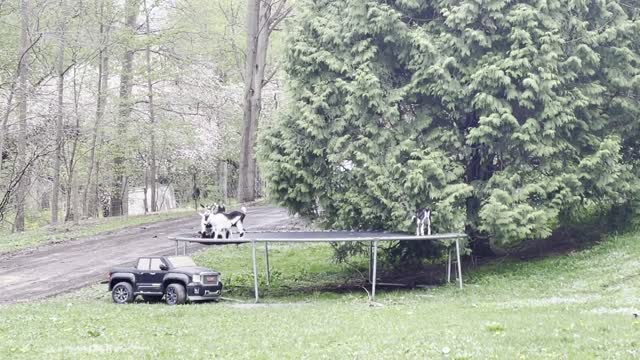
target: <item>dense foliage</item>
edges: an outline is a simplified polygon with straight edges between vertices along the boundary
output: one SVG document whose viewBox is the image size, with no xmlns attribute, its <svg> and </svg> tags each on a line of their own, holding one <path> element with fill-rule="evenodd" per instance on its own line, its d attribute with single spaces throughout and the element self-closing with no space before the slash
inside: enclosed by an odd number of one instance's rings
<svg viewBox="0 0 640 360">
<path fill-rule="evenodd" d="M 410 212 L 420 205 L 434 208 L 434 231 L 441 232 L 466 229 L 478 246 L 510 246 L 528 239 L 544 238 L 583 209 L 606 209 L 628 201 L 636 188 L 637 130 L 640 117 L 640 22 L 638 1 L 518 1 L 492 0 L 483 2 L 463 0 L 420 1 L 416 0 L 302 0 L 290 37 L 286 67 L 289 77 L 290 104 L 284 116 L 262 138 L 262 151 L 273 196 L 292 210 L 308 215 L 320 213 L 329 227 L 410 230 Z"/>
</svg>

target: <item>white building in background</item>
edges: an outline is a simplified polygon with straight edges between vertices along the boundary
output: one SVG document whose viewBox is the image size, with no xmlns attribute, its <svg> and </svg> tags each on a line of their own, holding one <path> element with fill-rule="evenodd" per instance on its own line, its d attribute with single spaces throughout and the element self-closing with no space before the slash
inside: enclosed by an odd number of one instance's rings
<svg viewBox="0 0 640 360">
<path fill-rule="evenodd" d="M 158 211 L 161 212 L 176 208 L 177 206 L 174 190 L 171 185 L 165 185 L 157 184 L 157 197 Z M 144 199 L 144 188 L 134 188 L 129 191 L 129 199 L 128 201 L 129 209 L 128 215 L 140 215 L 145 214 Z M 149 212 L 151 208 L 151 191 L 150 187 L 147 191 L 147 199 Z"/>
</svg>

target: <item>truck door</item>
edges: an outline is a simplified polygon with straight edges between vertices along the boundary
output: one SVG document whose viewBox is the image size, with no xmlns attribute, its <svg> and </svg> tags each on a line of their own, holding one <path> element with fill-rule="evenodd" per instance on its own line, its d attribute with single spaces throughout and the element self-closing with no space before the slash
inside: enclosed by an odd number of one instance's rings
<svg viewBox="0 0 640 360">
<path fill-rule="evenodd" d="M 143 276 L 145 273 L 149 271 L 150 262 L 150 258 L 139 258 L 136 267 L 136 271 L 134 274 L 137 287 L 143 287 L 140 290 L 144 291 L 145 280 Z"/>
<path fill-rule="evenodd" d="M 141 274 L 141 282 L 139 283 L 139 287 L 141 292 L 161 292 L 161 287 L 164 276 L 166 272 L 161 270 L 159 265 L 163 263 L 161 258 L 150 258 L 150 263 L 148 269 Z"/>
</svg>

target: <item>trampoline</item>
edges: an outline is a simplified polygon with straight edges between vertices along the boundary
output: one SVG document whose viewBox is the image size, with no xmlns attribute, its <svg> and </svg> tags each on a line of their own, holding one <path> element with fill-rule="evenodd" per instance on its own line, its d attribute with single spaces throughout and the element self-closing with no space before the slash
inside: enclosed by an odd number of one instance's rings
<svg viewBox="0 0 640 360">
<path fill-rule="evenodd" d="M 176 256 L 179 252 L 179 242 L 183 243 L 183 254 L 187 255 L 187 243 L 197 243 L 207 245 L 220 245 L 248 243 L 252 243 L 252 252 L 254 283 L 255 302 L 259 302 L 258 272 L 256 252 L 258 243 L 265 243 L 265 252 L 267 279 L 267 285 L 270 285 L 270 271 L 268 251 L 268 242 L 300 243 L 315 242 L 369 242 L 370 248 L 369 271 L 369 280 L 372 284 L 371 293 L 371 300 L 375 299 L 377 267 L 377 254 L 378 242 L 383 241 L 437 241 L 454 240 L 458 283 L 459 287 L 463 287 L 459 240 L 468 236 L 463 233 L 452 233 L 417 236 L 400 233 L 345 231 L 247 231 L 243 237 L 238 237 L 236 233 L 226 239 L 205 239 L 198 237 L 194 234 L 177 234 L 168 237 L 176 243 Z M 447 273 L 447 281 L 450 281 L 453 249 L 448 250 Z"/>
</svg>

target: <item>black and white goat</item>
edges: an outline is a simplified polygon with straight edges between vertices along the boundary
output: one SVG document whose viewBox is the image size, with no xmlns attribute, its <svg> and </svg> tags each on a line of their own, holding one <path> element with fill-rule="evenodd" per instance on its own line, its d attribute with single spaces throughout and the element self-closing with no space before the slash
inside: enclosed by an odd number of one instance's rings
<svg viewBox="0 0 640 360">
<path fill-rule="evenodd" d="M 215 204 L 207 206 L 200 204 L 204 211 L 204 212 L 198 214 L 201 216 L 201 229 L 199 233 L 202 238 L 214 238 L 215 236 L 212 222 L 211 221 L 213 215 L 224 212 L 225 210 L 224 206 L 216 203 Z"/>
<path fill-rule="evenodd" d="M 210 221 L 212 214 L 212 206 L 205 206 L 201 204 L 201 206 L 204 210 L 204 212 L 198 214 L 201 216 L 201 229 L 199 232 L 202 238 L 209 238 L 213 237 L 213 230 L 212 225 Z"/>
<path fill-rule="evenodd" d="M 243 222 L 245 218 L 247 210 L 246 207 L 242 207 L 240 211 L 233 211 L 229 213 L 222 212 L 218 212 L 212 215 L 209 220 L 212 225 L 214 238 L 216 238 L 221 235 L 224 237 L 228 238 L 231 232 L 231 228 L 234 226 L 238 228 L 239 234 L 241 238 L 244 234 Z M 223 209 L 225 208 L 221 207 Z"/>
<path fill-rule="evenodd" d="M 427 235 L 431 235 L 431 214 L 432 212 L 430 208 L 418 208 L 412 218 L 412 222 L 416 221 L 416 236 L 425 236 L 424 232 L 425 224 L 427 227 Z"/>
<path fill-rule="evenodd" d="M 224 204 L 222 204 L 214 203 L 212 206 L 212 210 L 213 214 L 222 213 L 226 211 Z"/>
</svg>

